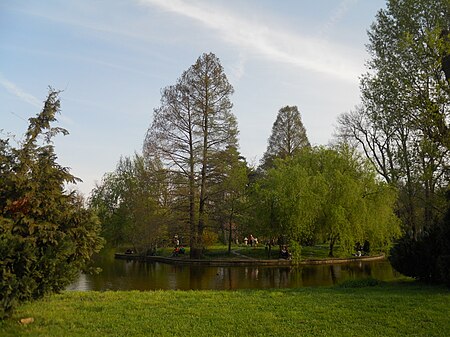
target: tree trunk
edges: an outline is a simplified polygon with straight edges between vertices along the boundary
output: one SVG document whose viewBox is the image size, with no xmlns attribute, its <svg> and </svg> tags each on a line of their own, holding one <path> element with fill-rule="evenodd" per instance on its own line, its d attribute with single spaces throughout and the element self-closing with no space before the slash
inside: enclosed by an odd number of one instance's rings
<svg viewBox="0 0 450 337">
<path fill-rule="evenodd" d="M 190 239 L 190 258 L 198 258 L 197 249 L 197 237 L 195 219 L 195 180 L 194 151 L 191 114 L 189 112 L 189 117 L 188 121 L 189 125 L 189 217 Z M 190 106 L 188 109 L 190 110 Z"/>
<path fill-rule="evenodd" d="M 228 254 L 231 254 L 231 250 L 232 236 L 232 223 L 230 219 L 229 224 L 229 229 L 228 246 Z"/>
<path fill-rule="evenodd" d="M 336 240 L 336 238 L 332 237 L 330 239 L 329 252 L 328 256 L 331 257 L 335 256 L 333 254 L 333 250 Z"/>
<path fill-rule="evenodd" d="M 208 139 L 209 135 L 208 112 L 209 107 L 208 106 L 208 90 L 206 90 L 205 95 L 205 100 L 203 108 L 203 143 L 202 160 L 200 193 L 199 202 L 199 218 L 197 232 L 197 244 L 199 250 L 203 249 L 203 233 L 205 225 L 205 214 L 206 192 L 206 172 L 208 160 L 207 158 L 208 152 Z M 207 82 L 207 79 L 204 80 Z M 207 85 L 204 86 L 207 88 Z"/>
</svg>

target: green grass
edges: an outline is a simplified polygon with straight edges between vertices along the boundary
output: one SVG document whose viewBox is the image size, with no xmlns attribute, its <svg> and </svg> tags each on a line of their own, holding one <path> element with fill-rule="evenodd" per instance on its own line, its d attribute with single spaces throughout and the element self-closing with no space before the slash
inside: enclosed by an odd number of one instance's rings
<svg viewBox="0 0 450 337">
<path fill-rule="evenodd" d="M 268 252 L 264 244 L 259 244 L 258 246 L 254 247 L 242 245 L 232 245 L 232 250 L 236 251 L 243 255 L 257 259 L 268 259 Z M 328 245 L 317 245 L 313 246 L 302 246 L 302 259 L 328 259 L 329 248 Z M 222 245 L 216 245 L 208 248 L 205 255 L 212 258 L 216 257 L 220 257 L 220 258 L 228 256 L 227 253 L 228 246 Z M 351 255 L 341 250 L 339 246 L 335 247 L 334 257 L 338 258 L 343 257 L 351 257 Z M 270 259 L 279 259 L 279 246 L 277 245 L 272 247 Z"/>
<path fill-rule="evenodd" d="M 415 282 L 393 283 L 374 282 L 350 283 L 330 288 L 311 288 L 264 290 L 218 291 L 80 292 L 65 292 L 34 303 L 23 305 L 12 318 L 0 323 L 0 336 L 9 336 L 442 336 L 450 331 L 450 290 L 445 288 L 421 285 Z M 24 326 L 16 322 L 25 317 L 33 317 L 35 322 Z"/>
<path fill-rule="evenodd" d="M 268 256 L 268 252 L 264 244 L 260 244 L 256 247 L 232 244 L 231 250 L 237 252 L 242 255 L 255 259 L 279 259 L 279 245 L 272 246 L 270 258 Z M 219 243 L 206 248 L 203 257 L 205 259 L 243 259 L 238 255 L 232 254 L 228 254 L 228 245 L 220 244 Z M 327 244 L 320 244 L 322 245 L 308 246 L 302 246 L 302 259 L 328 259 L 329 248 Z M 171 257 L 174 247 L 163 247 L 158 249 L 157 255 L 165 257 Z M 334 258 L 347 258 L 353 256 L 345 252 L 337 245 L 334 250 Z M 178 258 L 189 258 L 189 247 L 185 245 L 185 255 L 179 255 Z M 125 248 L 115 250 L 118 252 L 122 252 L 126 250 Z"/>
</svg>

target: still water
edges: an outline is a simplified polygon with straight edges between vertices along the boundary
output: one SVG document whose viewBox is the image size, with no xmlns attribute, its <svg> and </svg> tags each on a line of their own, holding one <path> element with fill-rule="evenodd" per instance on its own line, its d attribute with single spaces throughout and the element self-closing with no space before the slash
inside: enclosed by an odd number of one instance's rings
<svg viewBox="0 0 450 337">
<path fill-rule="evenodd" d="M 217 290 L 279 288 L 291 288 L 313 286 L 330 286 L 348 280 L 362 279 L 371 277 L 380 280 L 391 280 L 401 277 L 391 266 L 387 260 L 330 265 L 317 265 L 294 267 L 218 267 L 196 266 L 180 266 L 154 262 L 150 263 L 128 260 L 117 260 L 113 258 L 101 258 L 97 264 L 103 271 L 97 275 L 80 275 L 79 279 L 67 289 L 72 290 L 95 290 L 99 291 L 110 290 L 155 290 L 159 289 L 200 290 Z"/>
</svg>

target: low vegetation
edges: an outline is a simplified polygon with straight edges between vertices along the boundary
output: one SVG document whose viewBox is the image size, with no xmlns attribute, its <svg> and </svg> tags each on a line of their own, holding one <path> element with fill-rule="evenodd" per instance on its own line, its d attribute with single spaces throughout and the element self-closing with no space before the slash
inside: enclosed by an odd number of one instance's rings
<svg viewBox="0 0 450 337">
<path fill-rule="evenodd" d="M 445 331 L 450 331 L 449 313 L 450 292 L 447 288 L 423 285 L 415 282 L 387 283 L 372 280 L 365 282 L 352 282 L 330 288 L 314 288 L 230 291 L 184 291 L 116 292 L 65 292 L 21 307 L 11 319 L 0 322 L 0 336 L 110 336 L 151 336 L 344 336 L 442 336 Z M 23 325 L 17 322 L 24 318 L 33 318 L 33 323 Z"/>
</svg>

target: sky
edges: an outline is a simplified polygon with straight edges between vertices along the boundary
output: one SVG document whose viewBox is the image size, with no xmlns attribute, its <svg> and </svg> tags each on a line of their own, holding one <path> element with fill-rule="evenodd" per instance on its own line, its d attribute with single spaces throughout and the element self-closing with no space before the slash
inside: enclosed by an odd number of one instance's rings
<svg viewBox="0 0 450 337">
<path fill-rule="evenodd" d="M 257 165 L 266 149 L 272 126 L 281 107 L 288 105 L 298 106 L 310 142 L 314 145 L 326 145 L 332 140 L 339 114 L 352 110 L 360 101 L 359 78 L 366 71 L 365 62 L 370 58 L 365 48 L 368 41 L 367 32 L 378 10 L 385 7 L 385 0 L 97 0 L 0 0 L 0 137 L 20 142 L 28 126 L 28 119 L 39 113 L 47 96 L 49 86 L 60 91 L 61 109 L 57 125 L 66 128 L 71 134 L 54 139 L 59 164 L 71 168 L 71 173 L 84 180 L 75 187 L 87 197 L 106 172 L 113 172 L 120 157 L 141 153 L 145 134 L 152 121 L 153 110 L 160 105 L 161 89 L 172 84 L 204 53 L 213 52 L 220 60 L 226 74 L 235 91 L 231 99 L 234 105 L 232 110 L 238 120 L 240 152 L 250 164 Z"/>
</svg>

